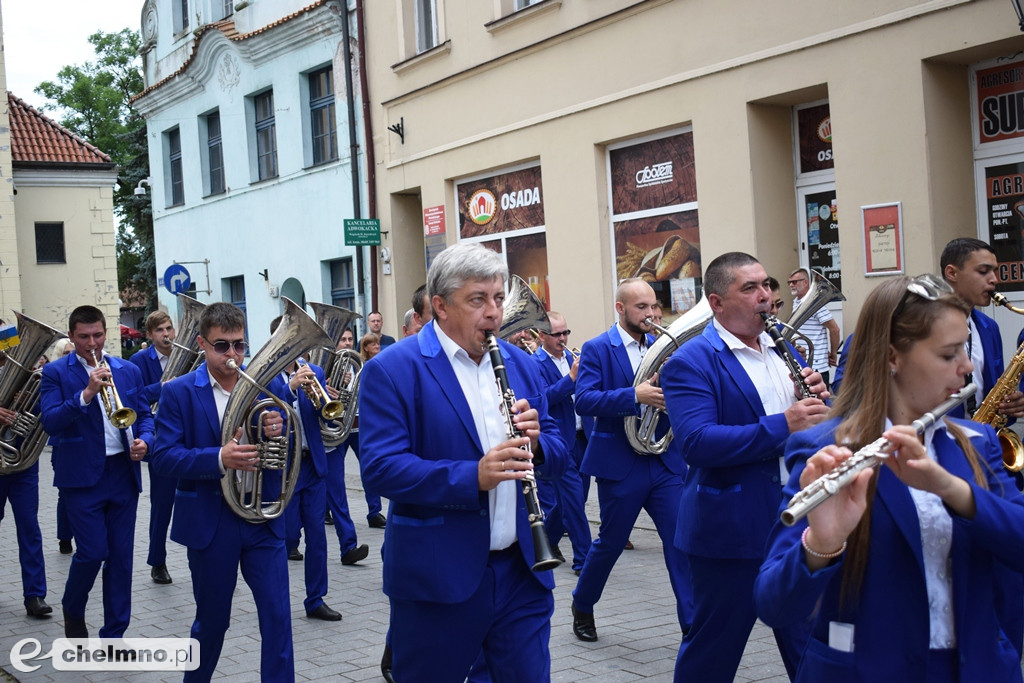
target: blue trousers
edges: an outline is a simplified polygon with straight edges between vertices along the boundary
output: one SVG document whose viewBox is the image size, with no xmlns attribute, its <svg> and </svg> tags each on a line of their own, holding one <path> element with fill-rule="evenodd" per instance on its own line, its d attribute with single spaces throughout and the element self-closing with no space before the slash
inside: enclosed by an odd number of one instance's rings
<svg viewBox="0 0 1024 683">
<path fill-rule="evenodd" d="M 3 520 L 6 503 L 10 502 L 15 524 L 24 596 L 26 600 L 31 597 L 45 598 L 47 591 L 41 533 L 38 521 L 39 482 L 38 462 L 31 467 L 21 472 L 0 477 L 0 520 Z"/>
<path fill-rule="evenodd" d="M 328 589 L 327 550 L 326 533 L 324 523 L 324 511 L 326 507 L 326 482 L 317 474 L 311 458 L 303 457 L 294 493 L 285 511 L 286 531 L 287 536 L 286 545 L 289 550 L 298 548 L 301 532 L 304 527 L 306 534 L 304 568 L 306 591 L 304 606 L 308 614 L 321 606 Z"/>
<path fill-rule="evenodd" d="M 99 482 L 91 487 L 62 489 L 77 547 L 71 561 L 62 604 L 69 616 L 84 619 L 88 598 L 97 576 L 102 571 L 104 625 L 98 633 L 101 638 L 121 638 L 130 623 L 134 535 L 139 494 L 128 453 L 106 457 L 104 472 Z"/>
<path fill-rule="evenodd" d="M 423 683 L 462 683 L 482 651 L 492 680 L 496 683 L 520 683 L 524 681 L 546 681 L 550 679 L 550 655 L 548 646 L 554 603 L 552 593 L 539 584 L 524 561 L 518 547 L 514 545 L 511 549 L 491 554 L 485 576 L 477 590 L 468 600 L 454 604 L 392 599 L 391 641 L 393 648 L 393 672 L 396 680 Z"/>
<path fill-rule="evenodd" d="M 381 500 L 379 495 L 367 489 L 364 483 L 364 494 L 367 505 L 367 520 L 371 519 L 383 511 Z M 346 454 L 350 446 L 359 460 L 359 436 L 358 431 L 353 431 L 345 442 L 339 449 L 342 454 Z"/>
<path fill-rule="evenodd" d="M 682 631 L 689 626 L 692 614 L 693 596 L 690 585 L 689 568 L 685 554 L 674 546 L 674 541 L 682 483 L 682 477 L 668 470 L 659 457 L 634 457 L 634 465 L 624 479 L 619 481 L 597 478 L 601 522 L 598 539 L 593 541 L 573 594 L 574 603 L 580 611 L 591 613 L 599 600 L 614 565 L 624 548 L 641 509 L 645 509 L 654 521 L 662 542 L 664 556 L 672 588 L 676 599 L 677 613 Z"/>
<path fill-rule="evenodd" d="M 328 505 L 333 517 L 335 530 L 339 541 L 340 553 L 339 558 L 357 545 L 357 536 L 354 525 L 349 512 L 345 479 L 345 444 L 338 448 L 327 452 L 328 472 L 326 483 L 326 496 Z"/>
<path fill-rule="evenodd" d="M 265 525 L 249 523 L 224 509 L 219 516 L 213 540 L 205 549 L 188 548 L 188 557 L 196 606 L 196 617 L 191 629 L 191 636 L 200 642 L 200 668 L 184 674 L 184 681 L 209 681 L 212 677 L 221 653 L 225 634 L 230 624 L 232 598 L 240 566 L 243 578 L 252 591 L 257 610 L 261 641 L 261 676 L 264 681 L 285 682 L 294 681 L 294 661 L 288 581 L 287 556 L 284 541 L 276 536 Z"/>
<path fill-rule="evenodd" d="M 166 544 L 168 529 L 171 521 L 177 478 L 160 476 L 149 469 L 149 489 L 151 505 L 149 529 L 149 550 L 147 560 L 147 564 L 154 567 L 166 564 Z"/>
<path fill-rule="evenodd" d="M 574 464 L 570 464 L 562 475 L 551 481 L 539 481 L 541 491 L 548 487 L 552 491 L 553 505 L 545 508 L 545 527 L 551 547 L 557 547 L 564 532 L 568 532 L 573 554 L 572 567 L 576 571 L 582 568 L 592 542 L 590 526 L 585 513 L 582 484 L 580 475 Z"/>
</svg>

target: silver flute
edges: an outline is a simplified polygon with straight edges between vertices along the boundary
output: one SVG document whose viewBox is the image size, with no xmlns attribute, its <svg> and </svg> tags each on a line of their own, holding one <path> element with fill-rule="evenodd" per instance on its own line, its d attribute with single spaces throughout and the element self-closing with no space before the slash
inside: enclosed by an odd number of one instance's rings
<svg viewBox="0 0 1024 683">
<path fill-rule="evenodd" d="M 894 451 L 894 443 L 882 437 L 857 451 L 834 470 L 818 478 L 793 496 L 787 507 L 781 514 L 781 520 L 784 525 L 791 526 L 854 480 L 861 471 L 878 467 Z M 919 436 L 929 427 L 976 392 L 977 384 L 972 382 L 931 411 L 926 413 L 911 424 Z"/>
</svg>

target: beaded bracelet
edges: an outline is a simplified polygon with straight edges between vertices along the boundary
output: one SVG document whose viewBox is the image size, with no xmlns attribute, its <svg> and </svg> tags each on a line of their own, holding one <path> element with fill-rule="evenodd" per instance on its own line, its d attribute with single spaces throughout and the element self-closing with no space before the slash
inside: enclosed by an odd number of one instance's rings
<svg viewBox="0 0 1024 683">
<path fill-rule="evenodd" d="M 838 550 L 828 553 L 821 553 L 812 549 L 807 542 L 807 536 L 810 530 L 810 527 L 806 527 L 803 532 L 801 538 L 801 543 L 805 551 L 811 556 L 820 559 L 833 559 L 845 552 L 848 544 L 845 540 L 842 545 Z"/>
</svg>

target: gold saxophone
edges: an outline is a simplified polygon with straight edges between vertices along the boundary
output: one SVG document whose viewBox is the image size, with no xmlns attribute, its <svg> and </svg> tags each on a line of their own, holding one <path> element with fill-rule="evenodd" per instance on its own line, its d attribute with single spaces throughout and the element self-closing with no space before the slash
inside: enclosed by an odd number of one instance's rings
<svg viewBox="0 0 1024 683">
<path fill-rule="evenodd" d="M 996 430 L 1002 451 L 1002 457 L 1005 469 L 1015 473 L 1024 470 L 1024 447 L 1019 436 L 1005 425 L 1009 418 L 999 412 L 999 405 L 1011 394 L 1017 391 L 1021 377 L 1024 372 L 1024 343 L 1018 349 L 995 385 L 986 396 L 973 416 L 973 421 L 990 425 Z"/>
</svg>

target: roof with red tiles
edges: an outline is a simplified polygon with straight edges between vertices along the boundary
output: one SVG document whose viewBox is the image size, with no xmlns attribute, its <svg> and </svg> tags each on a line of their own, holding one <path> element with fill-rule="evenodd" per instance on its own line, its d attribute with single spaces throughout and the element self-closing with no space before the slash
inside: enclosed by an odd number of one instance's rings
<svg viewBox="0 0 1024 683">
<path fill-rule="evenodd" d="M 95 164 L 111 165 L 111 157 L 46 116 L 10 92 L 7 92 L 10 121 L 12 159 L 15 164 L 20 163 Z"/>
<path fill-rule="evenodd" d="M 184 74 L 197 55 L 199 43 L 205 35 L 214 31 L 218 31 L 231 41 L 237 42 L 245 40 L 261 34 L 273 28 L 327 4 L 328 0 L 315 0 L 317 1 L 264 26 L 247 33 L 238 33 L 232 19 L 226 19 L 201 26 L 194 33 L 195 38 L 190 55 L 178 69 L 166 77 L 144 89 L 144 90 L 130 99 L 131 103 L 155 90 L 179 76 Z"/>
</svg>

